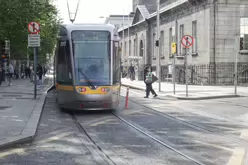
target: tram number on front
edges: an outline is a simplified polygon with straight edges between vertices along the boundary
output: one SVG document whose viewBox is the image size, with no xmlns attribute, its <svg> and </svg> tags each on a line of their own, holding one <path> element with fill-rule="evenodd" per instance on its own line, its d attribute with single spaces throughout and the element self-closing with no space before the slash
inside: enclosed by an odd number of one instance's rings
<svg viewBox="0 0 248 165">
<path fill-rule="evenodd" d="M 66 46 L 66 42 L 64 41 L 65 42 L 60 42 L 60 47 L 62 47 Z"/>
</svg>

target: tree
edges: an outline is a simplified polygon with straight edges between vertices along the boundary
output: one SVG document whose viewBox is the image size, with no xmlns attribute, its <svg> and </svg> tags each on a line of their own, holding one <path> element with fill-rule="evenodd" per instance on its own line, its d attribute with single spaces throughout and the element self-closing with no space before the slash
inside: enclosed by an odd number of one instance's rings
<svg viewBox="0 0 248 165">
<path fill-rule="evenodd" d="M 38 21 L 41 25 L 41 46 L 39 49 L 39 59 L 46 59 L 46 54 L 53 54 L 56 41 L 56 37 L 58 32 L 60 21 L 56 7 L 51 4 L 51 0 L 0 0 L 0 41 L 6 39 L 10 40 L 11 48 L 11 57 L 14 59 L 26 59 L 27 53 L 32 57 L 34 52 L 30 49 L 28 49 L 28 32 L 27 27 L 28 23 L 32 21 Z"/>
</svg>

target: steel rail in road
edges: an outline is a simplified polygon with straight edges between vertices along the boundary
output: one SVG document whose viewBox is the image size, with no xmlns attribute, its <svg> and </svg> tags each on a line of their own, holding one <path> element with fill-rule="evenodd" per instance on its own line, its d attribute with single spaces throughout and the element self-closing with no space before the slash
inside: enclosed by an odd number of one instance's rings
<svg viewBox="0 0 248 165">
<path fill-rule="evenodd" d="M 112 115 L 116 118 L 129 126 L 137 131 L 141 133 L 147 137 L 158 143 L 167 148 L 182 156 L 191 161 L 195 164 L 200 165 L 205 165 L 205 164 L 200 162 L 189 156 L 179 151 L 171 146 L 172 145 L 167 144 L 164 142 L 151 135 L 147 133 L 143 130 L 135 126 L 131 123 L 119 116 L 115 113 L 113 111 Z M 104 160 L 110 165 L 116 165 L 116 163 L 106 154 L 104 152 L 101 148 L 91 137 L 87 132 L 82 125 L 77 119 L 75 115 L 71 114 L 72 117 L 75 123 L 81 132 L 85 134 L 90 141 L 97 147 L 104 156 L 105 157 Z"/>
<path fill-rule="evenodd" d="M 129 126 L 133 128 L 146 136 L 160 144 L 169 149 L 184 157 L 189 160 L 195 163 L 196 164 L 201 165 L 205 165 L 205 164 L 200 162 L 189 156 L 181 152 L 170 145 L 165 143 L 166 142 L 164 142 L 149 134 L 145 131 L 137 127 L 128 121 L 119 116 L 115 113 L 113 113 L 114 116 L 120 120 L 125 123 Z"/>
<path fill-rule="evenodd" d="M 154 109 L 154 108 L 149 107 L 145 105 L 140 104 L 140 103 L 137 101 L 135 101 L 131 99 L 128 99 L 132 102 L 136 104 L 139 104 L 141 106 L 142 106 L 146 108 L 150 111 L 155 112 L 155 113 L 164 117 L 172 120 L 179 123 L 183 124 L 192 128 L 193 129 L 202 131 L 207 132 L 214 133 L 219 136 L 223 137 L 224 139 L 231 140 L 234 142 L 236 142 L 240 144 L 245 145 L 248 149 L 248 141 L 246 140 L 240 139 L 231 135 L 227 135 L 225 134 L 219 133 L 215 131 L 209 130 L 211 129 L 204 128 L 204 126 L 197 125 L 191 122 L 187 121 L 185 121 L 181 119 L 175 117 L 164 113 Z M 217 128 L 216 126 L 215 128 Z"/>
<path fill-rule="evenodd" d="M 80 132 L 84 133 L 87 137 L 89 141 L 90 140 L 97 148 L 100 152 L 102 154 L 100 154 L 104 160 L 108 165 L 117 165 L 102 149 L 91 137 L 84 128 L 81 123 L 77 120 L 76 116 L 71 113 L 72 118 L 74 121 Z"/>
<path fill-rule="evenodd" d="M 154 108 L 149 107 L 141 104 L 137 101 L 135 101 L 131 99 L 130 100 L 130 101 L 136 104 L 138 104 L 146 108 L 151 111 L 155 112 L 155 113 L 164 117 L 168 119 L 170 119 L 178 123 L 180 123 L 190 127 L 193 129 L 202 131 L 207 132 L 215 133 L 215 134 L 220 136 L 224 138 L 224 139 L 231 140 L 240 144 L 245 145 L 248 147 L 248 141 L 246 140 L 240 139 L 231 135 L 227 135 L 210 130 L 206 128 L 204 128 L 204 126 L 197 125 L 191 122 L 182 120 L 183 119 L 179 119 L 175 117 L 164 113 L 154 109 Z M 216 126 L 215 128 L 217 128 Z"/>
</svg>

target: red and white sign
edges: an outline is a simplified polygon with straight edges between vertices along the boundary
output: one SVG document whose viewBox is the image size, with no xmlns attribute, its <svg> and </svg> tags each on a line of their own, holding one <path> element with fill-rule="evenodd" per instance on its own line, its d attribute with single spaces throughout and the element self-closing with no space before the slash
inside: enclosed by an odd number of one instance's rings
<svg viewBox="0 0 248 165">
<path fill-rule="evenodd" d="M 36 22 L 30 22 L 28 25 L 28 30 L 30 34 L 38 34 L 40 31 L 40 24 Z"/>
<path fill-rule="evenodd" d="M 184 35 L 181 40 L 181 43 L 184 48 L 191 48 L 189 47 L 193 46 L 194 42 L 194 38 L 192 36 L 188 35 Z"/>
</svg>

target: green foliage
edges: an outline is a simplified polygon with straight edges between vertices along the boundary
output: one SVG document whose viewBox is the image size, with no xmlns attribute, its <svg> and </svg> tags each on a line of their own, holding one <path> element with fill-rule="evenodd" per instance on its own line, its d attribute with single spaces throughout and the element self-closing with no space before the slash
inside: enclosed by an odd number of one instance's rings
<svg viewBox="0 0 248 165">
<path fill-rule="evenodd" d="M 39 49 L 39 60 L 45 60 L 46 54 L 53 54 L 56 41 L 56 37 L 58 32 L 59 24 L 61 23 L 58 17 L 58 13 L 56 7 L 52 5 L 51 0 L 0 0 L 0 41 L 6 39 L 10 40 L 11 46 L 11 57 L 15 59 L 26 59 L 27 52 L 29 52 L 30 58 L 33 57 L 33 53 L 32 49 L 28 48 L 28 32 L 27 27 L 29 22 L 34 21 L 38 21 L 41 25 L 41 46 Z"/>
</svg>

